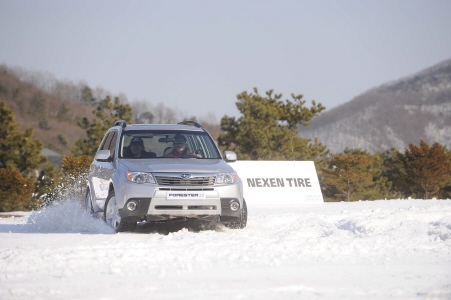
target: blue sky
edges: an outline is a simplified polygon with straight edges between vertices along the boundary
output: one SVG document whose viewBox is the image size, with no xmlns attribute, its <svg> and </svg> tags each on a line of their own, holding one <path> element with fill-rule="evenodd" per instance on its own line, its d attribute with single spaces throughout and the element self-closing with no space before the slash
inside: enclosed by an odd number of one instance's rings
<svg viewBox="0 0 451 300">
<path fill-rule="evenodd" d="M 0 0 L 0 64 L 51 73 L 60 80 L 85 81 L 92 87 L 101 87 L 115 94 L 124 93 L 130 101 L 143 100 L 156 104 L 161 102 L 195 116 L 212 113 L 219 119 L 225 115 L 240 116 L 235 104 L 237 94 L 257 87 L 261 93 L 271 89 L 289 99 L 291 93 L 303 94 L 308 106 L 313 99 L 331 109 L 380 84 L 407 76 L 451 57 L 451 0 L 307 1 L 194 1 L 161 1 L 29 0 Z"/>
</svg>

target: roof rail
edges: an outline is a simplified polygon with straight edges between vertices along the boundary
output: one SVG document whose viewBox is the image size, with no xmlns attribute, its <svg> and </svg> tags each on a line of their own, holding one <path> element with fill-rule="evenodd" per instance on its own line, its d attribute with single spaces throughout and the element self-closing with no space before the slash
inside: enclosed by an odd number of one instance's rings
<svg viewBox="0 0 451 300">
<path fill-rule="evenodd" d="M 198 128 L 202 128 L 203 130 L 203 128 L 198 122 L 194 121 L 187 120 L 189 121 L 184 121 L 177 123 L 180 125 L 185 125 L 194 126 Z"/>
<path fill-rule="evenodd" d="M 117 126 L 122 126 L 120 127 L 125 128 L 127 124 L 125 120 L 119 120 L 114 122 L 112 127 Z"/>
</svg>

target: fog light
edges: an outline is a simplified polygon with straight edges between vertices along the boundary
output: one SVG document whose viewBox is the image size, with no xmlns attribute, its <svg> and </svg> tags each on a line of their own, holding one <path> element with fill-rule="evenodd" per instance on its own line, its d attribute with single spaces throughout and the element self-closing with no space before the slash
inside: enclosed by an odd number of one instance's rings
<svg viewBox="0 0 451 300">
<path fill-rule="evenodd" d="M 131 201 L 129 202 L 128 202 L 126 206 L 128 210 L 133 211 L 135 211 L 137 208 L 137 203 L 135 201 Z"/>
<path fill-rule="evenodd" d="M 239 202 L 233 201 L 232 201 L 230 205 L 231 210 L 233 211 L 237 211 L 240 207 L 240 206 Z"/>
</svg>

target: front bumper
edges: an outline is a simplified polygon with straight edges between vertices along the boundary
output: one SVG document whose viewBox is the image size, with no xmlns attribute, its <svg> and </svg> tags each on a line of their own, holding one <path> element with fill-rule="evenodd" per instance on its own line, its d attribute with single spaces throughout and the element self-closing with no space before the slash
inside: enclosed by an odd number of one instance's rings
<svg viewBox="0 0 451 300">
<path fill-rule="evenodd" d="M 131 198 L 126 203 L 133 201 L 138 204 L 135 210 L 131 211 L 126 208 L 123 208 L 119 210 L 121 217 L 126 222 L 134 222 L 147 221 L 147 222 L 168 220 L 178 218 L 196 218 L 201 220 L 212 221 L 219 219 L 222 222 L 226 223 L 236 219 L 240 216 L 241 210 L 233 211 L 230 207 L 231 201 L 239 201 L 238 199 L 232 198 L 224 198 L 220 199 L 220 205 L 208 204 L 204 202 L 202 203 L 171 203 L 168 205 L 154 205 L 151 198 Z"/>
<path fill-rule="evenodd" d="M 124 200 L 123 204 L 117 203 L 123 208 L 118 210 L 122 218 L 125 222 L 156 221 L 161 221 L 178 218 L 196 218 L 202 220 L 210 221 L 219 220 L 225 223 L 232 221 L 239 217 L 242 209 L 243 203 L 240 187 L 236 184 L 219 186 L 194 188 L 192 187 L 176 187 L 178 188 L 141 184 L 127 183 L 122 191 L 120 198 Z M 168 199 L 168 193 L 202 193 L 203 199 Z M 127 209 L 127 205 L 130 201 L 134 201 L 137 205 L 134 211 Z M 236 201 L 240 204 L 239 210 L 233 211 L 231 208 L 231 202 Z M 152 195 L 148 197 L 142 195 Z"/>
</svg>

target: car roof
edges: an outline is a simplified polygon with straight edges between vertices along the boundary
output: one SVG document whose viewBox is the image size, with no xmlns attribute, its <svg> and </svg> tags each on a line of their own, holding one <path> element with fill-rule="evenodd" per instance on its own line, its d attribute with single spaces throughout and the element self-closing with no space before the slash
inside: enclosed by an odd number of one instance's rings
<svg viewBox="0 0 451 300">
<path fill-rule="evenodd" d="M 186 131 L 202 132 L 205 130 L 202 128 L 188 125 L 172 124 L 127 124 L 125 128 L 122 130 L 126 131 L 130 131 L 151 130 L 167 130 Z"/>
</svg>

